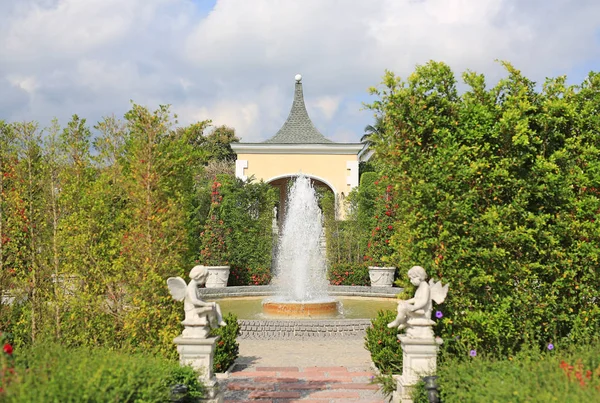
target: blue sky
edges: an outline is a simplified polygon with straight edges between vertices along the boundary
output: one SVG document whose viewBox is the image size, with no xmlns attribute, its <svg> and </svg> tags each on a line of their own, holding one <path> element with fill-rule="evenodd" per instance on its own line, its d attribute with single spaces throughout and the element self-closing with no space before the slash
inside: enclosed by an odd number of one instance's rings
<svg viewBox="0 0 600 403">
<path fill-rule="evenodd" d="M 204 119 L 233 126 L 243 141 L 260 141 L 272 136 L 285 121 L 292 99 L 295 73 L 302 73 L 307 109 L 316 126 L 324 135 L 336 141 L 351 142 L 359 140 L 373 116 L 361 106 L 368 99 L 367 88 L 378 84 L 386 68 L 406 78 L 416 65 L 432 59 L 447 62 L 458 77 L 466 68 L 484 73 L 491 85 L 504 75 L 496 59 L 509 61 L 536 82 L 565 73 L 573 84 L 581 81 L 590 70 L 600 71 L 600 2 L 593 0 L 251 0 L 0 0 L 0 120 L 37 120 L 43 128 L 56 116 L 63 125 L 75 112 L 93 124 L 106 115 L 123 116 L 132 101 L 155 109 L 160 104 L 171 104 L 182 125 Z"/>
</svg>

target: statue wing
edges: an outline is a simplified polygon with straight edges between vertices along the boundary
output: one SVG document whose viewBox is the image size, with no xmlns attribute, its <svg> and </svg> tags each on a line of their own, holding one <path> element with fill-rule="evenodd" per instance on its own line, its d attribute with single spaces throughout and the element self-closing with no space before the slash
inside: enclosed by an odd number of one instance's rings
<svg viewBox="0 0 600 403">
<path fill-rule="evenodd" d="M 178 301 L 182 301 L 185 297 L 187 285 L 185 281 L 180 277 L 171 277 L 167 279 L 167 284 L 171 295 L 174 299 Z"/>
<path fill-rule="evenodd" d="M 430 295 L 432 300 L 439 304 L 443 303 L 447 295 L 449 284 L 442 286 L 441 281 L 436 283 L 432 278 L 429 282 L 430 288 Z"/>
</svg>

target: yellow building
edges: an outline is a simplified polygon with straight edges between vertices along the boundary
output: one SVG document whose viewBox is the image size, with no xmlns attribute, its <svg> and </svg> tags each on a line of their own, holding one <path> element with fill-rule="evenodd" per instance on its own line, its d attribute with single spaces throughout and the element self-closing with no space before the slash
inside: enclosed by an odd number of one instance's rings
<svg viewBox="0 0 600 403">
<path fill-rule="evenodd" d="M 324 137 L 315 127 L 307 113 L 304 101 L 301 76 L 297 74 L 293 103 L 288 117 L 282 127 L 272 138 L 260 143 L 232 143 L 231 148 L 237 153 L 236 168 L 236 176 L 244 180 L 252 176 L 259 180 L 261 179 L 280 189 L 280 218 L 285 211 L 286 192 L 289 179 L 301 173 L 311 178 L 315 186 L 325 186 L 333 192 L 337 203 L 341 203 L 353 187 L 358 186 L 359 176 L 359 161 L 369 153 L 364 153 L 364 143 L 336 143 Z M 338 217 L 343 218 L 343 209 L 338 208 Z"/>
</svg>

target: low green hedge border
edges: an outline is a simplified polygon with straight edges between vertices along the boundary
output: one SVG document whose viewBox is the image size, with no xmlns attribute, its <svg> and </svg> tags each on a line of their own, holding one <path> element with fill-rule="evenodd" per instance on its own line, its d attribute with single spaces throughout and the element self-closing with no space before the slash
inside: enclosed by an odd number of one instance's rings
<svg viewBox="0 0 600 403">
<path fill-rule="evenodd" d="M 59 402 L 63 403 L 100 402 L 162 402 L 169 401 L 172 387 L 177 384 L 186 384 L 190 401 L 204 396 L 204 387 L 198 380 L 198 374 L 190 367 L 182 367 L 176 362 L 162 358 L 140 353 L 128 354 L 103 348 L 69 348 L 56 344 L 39 344 L 31 348 L 14 351 L 15 359 L 14 372 L 5 383 L 0 399 L 4 402 Z"/>
<path fill-rule="evenodd" d="M 565 350 L 553 346 L 548 350 L 543 352 L 527 348 L 514 356 L 506 359 L 494 359 L 478 355 L 464 359 L 453 358 L 445 360 L 438 368 L 437 372 L 441 398 L 444 403 L 463 402 L 537 402 L 541 403 L 552 402 L 586 403 L 600 401 L 600 342 L 569 348 Z M 426 403 L 425 394 L 421 393 L 415 399 L 415 403 Z"/>
</svg>

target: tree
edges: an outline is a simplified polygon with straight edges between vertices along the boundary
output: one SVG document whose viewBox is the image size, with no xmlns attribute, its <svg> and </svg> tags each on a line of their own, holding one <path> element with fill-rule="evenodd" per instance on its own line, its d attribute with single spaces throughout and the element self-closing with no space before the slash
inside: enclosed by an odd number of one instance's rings
<svg viewBox="0 0 600 403">
<path fill-rule="evenodd" d="M 600 255 L 600 228 L 595 218 L 600 210 L 599 180 L 600 141 L 597 112 L 600 98 L 600 75 L 593 73 L 579 86 L 566 86 L 564 77 L 547 80 L 541 91 L 509 63 L 503 63 L 508 76 L 488 90 L 483 76 L 472 72 L 462 74 L 468 89 L 461 97 L 456 93 L 456 81 L 450 68 L 442 63 L 431 62 L 417 68 L 405 81 L 387 71 L 382 87 L 372 91 L 380 98 L 369 106 L 387 119 L 384 134 L 372 140 L 382 171 L 389 176 L 401 196 L 392 241 L 402 269 L 417 264 L 427 267 L 429 273 L 453 284 L 437 331 L 450 341 L 459 336 L 462 344 L 501 355 L 517 350 L 524 342 L 569 342 L 579 340 L 599 331 L 594 293 L 600 286 L 600 275 L 595 268 Z M 450 343 L 447 348 L 459 353 L 458 343 Z"/>
</svg>

